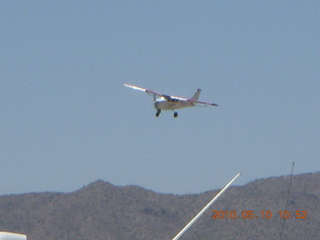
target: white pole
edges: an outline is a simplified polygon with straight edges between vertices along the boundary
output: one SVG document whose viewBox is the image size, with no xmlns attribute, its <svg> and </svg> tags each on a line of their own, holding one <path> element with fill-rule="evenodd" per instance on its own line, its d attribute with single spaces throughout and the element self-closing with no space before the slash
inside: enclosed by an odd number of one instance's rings
<svg viewBox="0 0 320 240">
<path fill-rule="evenodd" d="M 8 232 L 2 232 L 1 230 L 0 235 L 0 240 L 27 240 L 27 236 L 23 234 Z"/>
<path fill-rule="evenodd" d="M 239 172 L 224 188 L 222 188 L 220 192 L 204 207 L 189 223 L 171 240 L 178 240 L 191 226 L 209 207 L 213 204 L 226 189 L 231 185 L 240 174 Z"/>
</svg>

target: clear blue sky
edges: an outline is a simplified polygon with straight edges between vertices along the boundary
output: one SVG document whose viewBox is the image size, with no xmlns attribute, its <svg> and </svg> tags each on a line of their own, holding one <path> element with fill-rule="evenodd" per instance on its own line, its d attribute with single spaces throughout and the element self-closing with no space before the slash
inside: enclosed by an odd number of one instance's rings
<svg viewBox="0 0 320 240">
<path fill-rule="evenodd" d="M 1 166 L 0 183 L 0 195 L 15 193 L 51 191 L 71 192 L 96 180 L 101 179 L 120 186 L 131 184 L 164 193 L 197 193 L 221 187 L 238 172 L 242 173 L 235 183 L 241 185 L 256 179 L 290 174 L 292 161 L 296 163 L 294 174 L 319 171 L 320 167 L 320 43 L 320 1 L 0 1 L 0 8 L 0 82 L 0 162 Z M 219 107 L 180 109 L 178 118 L 174 119 L 171 112 L 164 112 L 156 119 L 151 99 L 147 94 L 125 88 L 122 83 L 133 84 L 160 92 L 186 97 L 191 97 L 197 88 L 203 89 L 200 100 L 218 103 Z"/>
</svg>

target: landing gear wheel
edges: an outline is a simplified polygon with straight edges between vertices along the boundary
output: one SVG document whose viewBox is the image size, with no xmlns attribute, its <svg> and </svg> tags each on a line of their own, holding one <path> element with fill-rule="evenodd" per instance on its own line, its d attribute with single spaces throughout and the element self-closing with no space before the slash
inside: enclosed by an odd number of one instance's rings
<svg viewBox="0 0 320 240">
<path fill-rule="evenodd" d="M 174 112 L 174 116 L 173 114 L 174 118 L 178 117 L 178 113 L 176 112 Z"/>
<path fill-rule="evenodd" d="M 161 112 L 161 109 L 157 109 L 156 116 L 156 117 L 160 117 L 159 116 Z"/>
</svg>

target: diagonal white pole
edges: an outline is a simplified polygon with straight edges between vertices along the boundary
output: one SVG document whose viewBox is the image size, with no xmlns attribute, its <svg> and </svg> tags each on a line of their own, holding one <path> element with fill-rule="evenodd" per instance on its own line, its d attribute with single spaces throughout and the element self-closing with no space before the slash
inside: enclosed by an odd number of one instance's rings
<svg viewBox="0 0 320 240">
<path fill-rule="evenodd" d="M 240 174 L 239 172 L 224 188 L 222 188 L 220 192 L 204 207 L 189 223 L 171 240 L 178 240 L 191 226 L 194 222 L 196 222 L 199 217 L 213 204 L 226 189 L 231 185 Z"/>
</svg>

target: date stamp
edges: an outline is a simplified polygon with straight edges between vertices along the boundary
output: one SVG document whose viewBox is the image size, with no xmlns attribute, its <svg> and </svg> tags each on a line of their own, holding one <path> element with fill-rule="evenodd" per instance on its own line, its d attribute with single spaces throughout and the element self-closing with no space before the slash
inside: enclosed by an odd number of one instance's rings
<svg viewBox="0 0 320 240">
<path fill-rule="evenodd" d="M 307 219 L 307 214 L 309 213 L 305 210 L 287 211 L 289 210 L 275 212 L 268 210 L 264 211 L 256 212 L 252 210 L 246 210 L 239 212 L 233 210 L 231 211 L 224 211 L 222 210 L 218 211 L 216 210 L 212 212 L 213 214 L 212 219 L 272 219 L 273 217 L 277 217 L 280 219 Z"/>
</svg>

